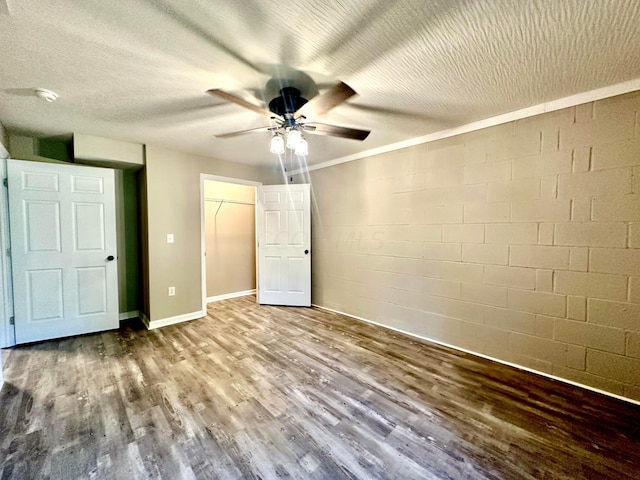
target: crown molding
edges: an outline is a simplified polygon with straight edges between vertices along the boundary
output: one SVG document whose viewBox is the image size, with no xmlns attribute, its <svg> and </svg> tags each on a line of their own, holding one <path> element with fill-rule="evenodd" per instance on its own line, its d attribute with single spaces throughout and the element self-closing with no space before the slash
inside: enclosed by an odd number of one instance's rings
<svg viewBox="0 0 640 480">
<path fill-rule="evenodd" d="M 578 105 L 632 92 L 640 89 L 640 78 L 569 96 L 485 119 L 418 137 L 326 161 L 313 165 L 288 172 L 288 175 L 295 175 L 321 169 L 356 160 L 439 140 L 530 117 L 571 107 Z"/>
</svg>

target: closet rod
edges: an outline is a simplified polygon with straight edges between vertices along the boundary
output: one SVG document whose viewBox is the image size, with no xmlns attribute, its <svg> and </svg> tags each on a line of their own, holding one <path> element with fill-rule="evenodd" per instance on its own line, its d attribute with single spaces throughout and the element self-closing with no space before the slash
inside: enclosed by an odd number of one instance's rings
<svg viewBox="0 0 640 480">
<path fill-rule="evenodd" d="M 205 201 L 220 202 L 220 204 L 218 207 L 214 216 L 214 218 L 217 218 L 217 216 L 223 203 L 232 203 L 237 204 L 250 205 L 255 206 L 255 203 L 248 202 L 244 201 L 240 201 L 223 199 L 213 199 L 205 198 Z"/>
<path fill-rule="evenodd" d="M 205 198 L 205 201 L 208 201 L 226 203 L 242 204 L 251 205 L 255 205 L 255 202 L 242 201 L 236 200 L 223 199 L 215 198 Z"/>
</svg>

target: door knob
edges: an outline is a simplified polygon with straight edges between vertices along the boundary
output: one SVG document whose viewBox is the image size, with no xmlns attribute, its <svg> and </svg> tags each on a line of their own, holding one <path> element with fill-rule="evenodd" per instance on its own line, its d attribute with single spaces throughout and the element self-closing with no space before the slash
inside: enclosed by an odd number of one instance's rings
<svg viewBox="0 0 640 480">
<path fill-rule="evenodd" d="M 112 261 L 116 258 L 112 255 L 110 255 L 105 259 L 108 261 Z"/>
<path fill-rule="evenodd" d="M 306 250 L 304 252 L 306 256 L 309 252 L 309 250 Z"/>
</svg>

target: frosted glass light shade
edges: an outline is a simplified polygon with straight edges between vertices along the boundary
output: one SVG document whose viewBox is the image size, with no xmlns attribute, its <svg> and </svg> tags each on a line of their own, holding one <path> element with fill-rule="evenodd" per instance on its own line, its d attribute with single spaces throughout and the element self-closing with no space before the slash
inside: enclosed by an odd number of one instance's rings
<svg viewBox="0 0 640 480">
<path fill-rule="evenodd" d="M 301 131 L 293 129 L 295 130 L 290 130 L 287 135 L 287 148 L 292 149 L 296 149 L 302 137 L 300 132 Z"/>
<path fill-rule="evenodd" d="M 303 138 L 300 138 L 300 142 L 299 140 L 297 147 L 295 149 L 294 153 L 299 156 L 304 156 L 308 155 L 308 145 L 307 141 Z"/>
<path fill-rule="evenodd" d="M 274 154 L 278 154 L 279 155 L 284 153 L 285 151 L 285 146 L 283 137 L 279 135 L 274 135 L 271 140 L 270 148 L 270 152 Z"/>
</svg>

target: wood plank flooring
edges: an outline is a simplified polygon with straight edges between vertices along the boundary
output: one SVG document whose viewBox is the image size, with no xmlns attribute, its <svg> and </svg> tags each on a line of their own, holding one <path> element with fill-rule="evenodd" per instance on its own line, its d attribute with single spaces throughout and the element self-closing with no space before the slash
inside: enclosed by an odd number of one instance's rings
<svg viewBox="0 0 640 480">
<path fill-rule="evenodd" d="M 257 306 L 251 296 L 210 304 L 207 318 L 147 332 L 139 323 L 126 324 L 118 331 L 45 342 L 3 351 L 6 382 L 0 394 L 0 479 L 286 479 L 640 479 L 640 407 L 428 343 L 318 309 Z"/>
</svg>

